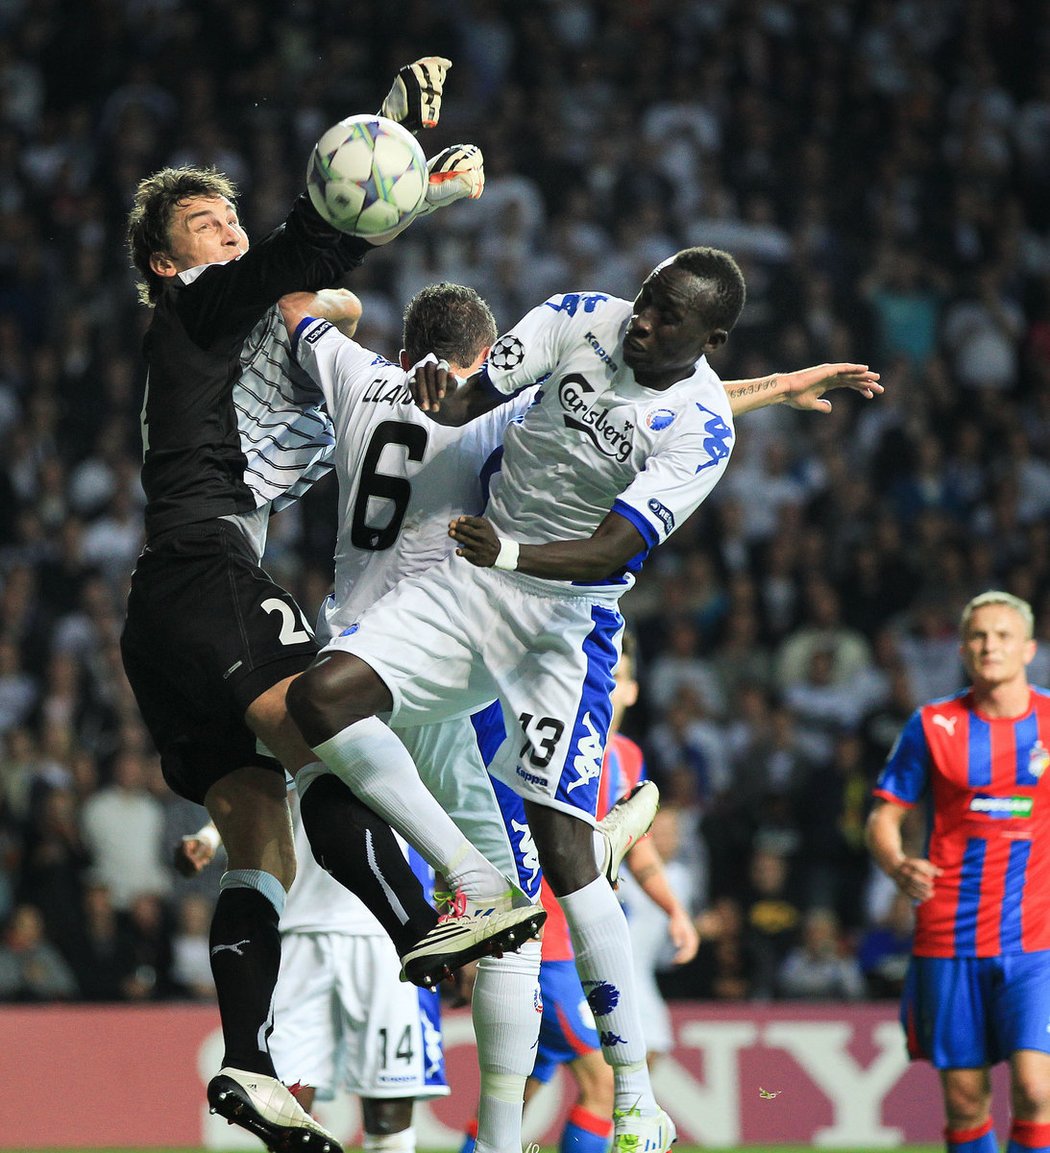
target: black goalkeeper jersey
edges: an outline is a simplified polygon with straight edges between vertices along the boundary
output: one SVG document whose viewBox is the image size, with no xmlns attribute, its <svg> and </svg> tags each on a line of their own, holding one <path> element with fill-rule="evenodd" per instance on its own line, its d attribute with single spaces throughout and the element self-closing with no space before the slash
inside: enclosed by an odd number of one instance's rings
<svg viewBox="0 0 1050 1153">
<path fill-rule="evenodd" d="M 237 260 L 195 268 L 171 279 L 162 290 L 143 344 L 148 376 L 142 411 L 143 453 L 142 481 L 147 500 L 145 523 L 147 540 L 172 527 L 250 511 L 283 492 L 298 493 L 313 477 L 311 470 L 331 445 L 327 420 L 302 392 L 302 382 L 288 370 L 286 337 L 271 307 L 285 293 L 330 287 L 360 262 L 370 246 L 363 240 L 338 233 L 326 224 L 303 194 L 284 223 Z"/>
</svg>

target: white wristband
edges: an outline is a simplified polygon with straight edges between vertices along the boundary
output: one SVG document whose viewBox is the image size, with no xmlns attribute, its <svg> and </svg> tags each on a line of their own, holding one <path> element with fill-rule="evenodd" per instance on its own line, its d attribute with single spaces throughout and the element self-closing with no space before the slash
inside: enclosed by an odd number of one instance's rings
<svg viewBox="0 0 1050 1153">
<path fill-rule="evenodd" d="M 515 571 L 517 567 L 520 549 L 520 544 L 515 540 L 499 537 L 500 546 L 498 554 L 492 567 L 509 571 Z"/>
</svg>

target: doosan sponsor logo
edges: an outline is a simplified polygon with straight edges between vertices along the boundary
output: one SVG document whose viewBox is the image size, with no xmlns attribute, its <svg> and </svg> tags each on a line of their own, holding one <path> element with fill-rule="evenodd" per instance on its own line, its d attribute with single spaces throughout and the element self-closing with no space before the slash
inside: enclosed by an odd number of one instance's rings
<svg viewBox="0 0 1050 1153">
<path fill-rule="evenodd" d="M 971 812 L 984 814 L 995 817 L 1015 817 L 1026 818 L 1031 816 L 1034 804 L 1034 798 L 1030 796 L 995 797 L 984 795 L 977 795 L 971 801 L 969 807 Z"/>
</svg>

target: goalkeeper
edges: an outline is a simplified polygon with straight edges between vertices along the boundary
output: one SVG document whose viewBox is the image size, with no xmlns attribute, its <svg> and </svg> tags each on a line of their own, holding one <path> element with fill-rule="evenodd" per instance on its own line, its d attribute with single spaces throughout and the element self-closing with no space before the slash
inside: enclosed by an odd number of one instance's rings
<svg viewBox="0 0 1050 1153">
<path fill-rule="evenodd" d="M 340 1148 L 277 1080 L 268 1050 L 272 999 L 280 958 L 279 916 L 296 868 L 281 764 L 294 774 L 314 759 L 284 708 L 287 685 L 312 660 L 318 648 L 295 600 L 260 568 L 270 512 L 291 503 L 327 470 L 333 437 L 316 392 L 291 365 L 276 299 L 291 290 L 318 290 L 358 267 L 371 244 L 331 229 L 302 194 L 281 226 L 252 248 L 237 215 L 234 185 L 219 171 L 168 167 L 140 181 L 127 225 L 131 259 L 141 276 L 140 297 L 153 311 L 143 345 L 147 371 L 142 420 L 146 542 L 131 582 L 121 648 L 125 670 L 161 758 L 164 777 L 176 793 L 206 806 L 227 847 L 230 865 L 222 880 L 211 930 L 211 956 L 225 1045 L 223 1067 L 207 1088 L 212 1109 L 259 1136 L 269 1147 L 333 1153 Z M 342 830 L 339 859 L 324 864 L 371 908 L 402 954 L 423 944 L 437 921 L 388 826 L 343 788 L 333 795 L 325 817 Z M 437 124 L 448 61 L 433 56 L 400 69 L 380 112 L 414 130 Z M 484 173 L 477 149 L 459 147 L 434 158 L 426 210 L 481 193 Z M 459 963 L 502 945 L 512 914 L 479 924 L 465 918 L 442 929 L 442 948 Z M 323 293 L 331 320 L 344 320 L 349 293 Z"/>
</svg>

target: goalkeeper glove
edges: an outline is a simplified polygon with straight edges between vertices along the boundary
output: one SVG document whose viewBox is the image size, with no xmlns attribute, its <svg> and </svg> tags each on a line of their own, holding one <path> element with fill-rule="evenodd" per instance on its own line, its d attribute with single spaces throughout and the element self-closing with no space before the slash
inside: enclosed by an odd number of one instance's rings
<svg viewBox="0 0 1050 1153">
<path fill-rule="evenodd" d="M 400 123 L 409 131 L 416 132 L 422 128 L 433 128 L 439 121 L 443 85 L 446 74 L 452 62 L 442 57 L 426 57 L 405 66 L 399 70 L 391 88 L 379 111 L 379 115 Z"/>
<path fill-rule="evenodd" d="M 483 156 L 480 148 L 472 144 L 459 144 L 448 147 L 427 162 L 429 176 L 423 204 L 417 212 L 417 216 L 425 215 L 463 198 L 478 199 L 483 193 L 485 181 Z"/>
<path fill-rule="evenodd" d="M 366 237 L 369 243 L 377 247 L 388 243 L 406 229 L 412 221 L 463 198 L 478 199 L 484 190 L 484 169 L 481 148 L 472 144 L 451 145 L 427 162 L 429 177 L 423 201 L 419 208 L 388 231 Z"/>
</svg>

